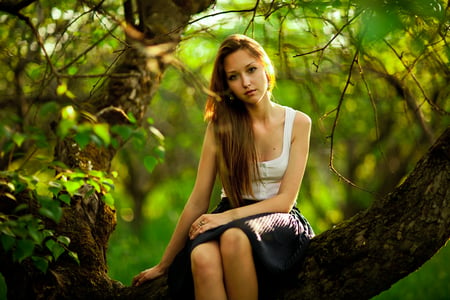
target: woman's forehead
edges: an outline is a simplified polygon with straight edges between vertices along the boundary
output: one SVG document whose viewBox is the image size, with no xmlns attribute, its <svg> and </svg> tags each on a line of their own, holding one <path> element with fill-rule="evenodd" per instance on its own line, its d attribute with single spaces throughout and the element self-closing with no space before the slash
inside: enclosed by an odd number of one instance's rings
<svg viewBox="0 0 450 300">
<path fill-rule="evenodd" d="M 259 61 L 256 57 L 250 54 L 248 50 L 242 49 L 241 49 L 232 53 L 225 57 L 224 62 L 224 68 L 226 73 L 234 72 L 239 70 L 244 69 L 250 65 L 256 63 L 260 62 Z"/>
</svg>

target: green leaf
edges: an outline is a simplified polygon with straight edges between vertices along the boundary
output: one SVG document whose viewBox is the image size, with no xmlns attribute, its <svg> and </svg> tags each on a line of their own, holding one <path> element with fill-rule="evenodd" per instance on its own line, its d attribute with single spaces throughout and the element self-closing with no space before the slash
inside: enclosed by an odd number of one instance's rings
<svg viewBox="0 0 450 300">
<path fill-rule="evenodd" d="M 67 86 L 67 85 L 64 81 L 63 83 L 59 84 L 56 90 L 57 94 L 58 95 L 60 96 L 66 93 L 68 89 Z"/>
<path fill-rule="evenodd" d="M 118 139 L 114 138 L 112 138 L 111 141 L 111 145 L 114 149 L 118 149 L 120 147 L 120 143 Z"/>
<path fill-rule="evenodd" d="M 45 274 L 46 273 L 48 269 L 49 261 L 45 258 L 38 256 L 32 256 L 31 258 L 35 267 L 43 273 Z"/>
<path fill-rule="evenodd" d="M 133 133 L 134 129 L 132 126 L 124 125 L 116 125 L 112 127 L 111 128 L 111 132 L 112 132 L 118 135 L 124 140 L 126 140 L 130 138 Z"/>
<path fill-rule="evenodd" d="M 32 241 L 28 240 L 17 240 L 16 243 L 16 248 L 14 252 L 13 253 L 13 260 L 18 262 L 22 262 L 25 258 L 27 258 L 31 256 L 33 252 L 35 244 Z"/>
<path fill-rule="evenodd" d="M 48 184 L 49 187 L 48 188 L 54 195 L 58 195 L 61 190 L 63 189 L 63 185 L 61 183 L 54 181 L 49 181 Z"/>
<path fill-rule="evenodd" d="M 14 209 L 14 213 L 18 213 L 24 210 L 28 209 L 29 205 L 28 207 L 28 204 L 23 203 L 19 205 Z"/>
<path fill-rule="evenodd" d="M 9 251 L 14 245 L 16 240 L 14 237 L 7 235 L 3 234 L 1 235 L 0 236 L 0 241 L 5 252 Z"/>
<path fill-rule="evenodd" d="M 77 263 L 79 265 L 80 263 L 77 253 L 73 252 L 74 251 L 69 251 L 68 253 L 69 257 L 73 258 Z"/>
<path fill-rule="evenodd" d="M 56 261 L 57 260 L 61 254 L 65 252 L 65 249 L 58 243 L 55 240 L 51 239 L 50 239 L 45 242 L 45 245 L 47 248 L 52 254 L 52 255 Z"/>
<path fill-rule="evenodd" d="M 53 101 L 50 101 L 43 104 L 40 109 L 40 115 L 45 116 L 49 115 L 53 115 L 57 113 L 58 109 L 58 105 L 57 103 Z"/>
<path fill-rule="evenodd" d="M 81 149 L 85 148 L 89 143 L 91 140 L 91 133 L 88 131 L 78 131 L 75 136 L 74 138 L 77 143 Z"/>
<path fill-rule="evenodd" d="M 103 201 L 108 205 L 112 207 L 114 206 L 114 199 L 110 193 L 108 193 L 103 195 Z"/>
<path fill-rule="evenodd" d="M 160 146 L 154 148 L 153 151 L 156 157 L 157 157 L 161 160 L 163 160 L 165 157 L 165 149 L 164 147 L 160 145 Z"/>
<path fill-rule="evenodd" d="M 383 8 L 377 8 L 379 9 L 365 11 L 362 16 L 364 32 L 364 38 L 369 42 L 380 40 L 384 38 L 391 33 L 401 28 L 402 24 L 398 14 L 395 10 L 387 10 Z"/>
<path fill-rule="evenodd" d="M 128 112 L 127 117 L 128 115 L 129 121 L 130 123 L 135 124 L 136 124 L 137 121 L 135 117 L 132 112 Z"/>
<path fill-rule="evenodd" d="M 65 203 L 66 204 L 68 204 L 69 205 L 71 201 L 71 197 L 67 194 L 60 194 L 58 197 L 58 199 Z"/>
<path fill-rule="evenodd" d="M 45 240 L 46 238 L 54 236 L 54 232 L 51 230 L 45 229 L 41 232 L 43 232 L 43 236 Z"/>
<path fill-rule="evenodd" d="M 105 123 L 101 123 L 103 124 L 95 124 L 93 129 L 97 136 L 98 136 L 101 138 L 105 145 L 109 145 L 111 143 L 111 139 L 109 131 L 109 125 Z"/>
<path fill-rule="evenodd" d="M 42 207 L 39 209 L 39 213 L 44 216 L 49 218 L 54 221 L 58 223 L 60 220 L 62 216 L 62 209 L 59 203 L 59 202 L 52 200 L 48 201 L 41 201 L 41 203 Z"/>
<path fill-rule="evenodd" d="M 68 181 L 63 183 L 66 190 L 69 194 L 71 196 L 72 196 L 78 193 L 78 191 L 80 188 L 84 183 L 84 181 L 80 180 L 70 180 Z"/>
<path fill-rule="evenodd" d="M 78 67 L 74 66 L 72 66 L 68 68 L 68 74 L 71 75 L 75 75 L 78 71 Z"/>
<path fill-rule="evenodd" d="M 95 191 L 99 193 L 101 192 L 101 187 L 99 183 L 95 180 L 88 180 L 88 184 L 92 186 L 93 188 L 90 189 L 86 195 L 86 197 L 87 197 L 93 194 L 94 192 Z"/>
<path fill-rule="evenodd" d="M 67 136 L 71 129 L 75 127 L 76 123 L 74 120 L 70 119 L 63 119 L 58 123 L 57 133 L 59 137 L 63 138 L 66 136 Z"/>
<path fill-rule="evenodd" d="M 20 133 L 17 132 L 13 134 L 12 138 L 15 144 L 19 147 L 21 147 L 23 143 L 26 139 L 26 136 Z"/>
<path fill-rule="evenodd" d="M 154 169 L 158 162 L 156 158 L 153 156 L 146 156 L 144 159 L 144 165 L 148 172 L 151 173 Z"/>
<path fill-rule="evenodd" d="M 58 236 L 57 239 L 57 241 L 66 246 L 68 246 L 70 243 L 70 238 L 66 236 Z"/>
<path fill-rule="evenodd" d="M 28 73 L 31 79 L 35 80 L 39 80 L 42 76 L 42 69 L 38 66 L 33 65 L 29 64 L 33 67 L 32 68 Z"/>
<path fill-rule="evenodd" d="M 76 120 L 77 116 L 76 110 L 71 106 L 70 105 L 65 107 L 61 110 L 61 115 L 64 120 Z"/>
<path fill-rule="evenodd" d="M 36 244 L 41 244 L 43 240 L 43 236 L 41 232 L 39 226 L 39 224 L 36 219 L 36 222 L 31 222 L 33 223 L 28 224 L 27 229 L 28 227 L 28 233 L 29 235 L 33 240 Z"/>
</svg>

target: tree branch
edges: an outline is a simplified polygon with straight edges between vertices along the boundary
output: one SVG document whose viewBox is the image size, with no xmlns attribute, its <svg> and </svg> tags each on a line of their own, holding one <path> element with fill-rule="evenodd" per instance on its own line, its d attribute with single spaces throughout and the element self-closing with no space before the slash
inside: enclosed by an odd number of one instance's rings
<svg viewBox="0 0 450 300">
<path fill-rule="evenodd" d="M 362 12 L 363 11 L 358 11 L 360 12 L 355 13 L 355 16 L 345 23 L 333 36 L 325 45 L 317 49 L 307 52 L 295 55 L 293 56 L 295 57 L 299 57 L 304 56 L 318 52 L 321 52 L 321 55 L 319 61 L 322 58 L 324 50 L 326 50 L 333 41 L 339 36 L 340 36 L 344 29 L 350 25 Z"/>
<path fill-rule="evenodd" d="M 21 10 L 32 4 L 38 0 L 23 0 L 25 1 L 18 2 L 18 3 L 14 1 L 1 1 L 0 4 L 0 11 L 3 11 L 17 16 L 20 10 Z"/>
<path fill-rule="evenodd" d="M 409 74 L 421 92 L 424 98 L 429 105 L 435 110 L 440 113 L 444 115 L 449 115 L 450 113 L 447 112 L 437 105 L 432 101 L 430 99 L 427 95 L 424 89 L 417 78 L 413 72 L 413 67 L 407 65 L 405 61 L 403 60 L 402 55 L 400 55 L 392 45 L 386 40 L 384 40 L 385 44 L 392 50 L 395 55 L 400 61 L 405 68 L 406 72 L 407 70 L 407 75 Z M 417 105 L 413 105 L 416 106 L 415 111 L 416 116 L 418 119 L 424 131 L 431 137 L 431 133 L 429 129 L 427 128 L 419 111 Z"/>
<path fill-rule="evenodd" d="M 343 175 L 335 168 L 334 163 L 334 139 L 338 121 L 339 120 L 341 108 L 345 97 L 346 92 L 350 84 L 352 84 L 351 81 L 354 65 L 358 63 L 359 48 L 356 50 L 349 68 L 348 73 L 347 79 L 343 90 L 341 93 L 339 101 L 337 107 L 331 111 L 325 114 L 322 118 L 326 117 L 332 113 L 336 114 L 334 119 L 330 136 L 329 135 L 330 141 L 330 145 L 329 166 L 330 170 L 337 175 L 339 179 L 341 179 L 348 184 L 354 187 L 367 192 L 371 193 L 371 192 L 359 186 Z"/>
</svg>

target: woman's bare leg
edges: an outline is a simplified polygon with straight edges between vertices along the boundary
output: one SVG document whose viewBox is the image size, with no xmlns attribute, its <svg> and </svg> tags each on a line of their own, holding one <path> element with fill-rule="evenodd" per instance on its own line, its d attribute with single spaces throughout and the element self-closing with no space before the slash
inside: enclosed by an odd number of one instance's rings
<svg viewBox="0 0 450 300">
<path fill-rule="evenodd" d="M 220 241 L 220 250 L 222 258 L 227 295 L 229 300 L 238 299 L 254 300 L 258 299 L 258 285 L 256 272 L 253 259 L 252 250 L 249 239 L 243 231 L 237 228 L 232 228 L 225 231 L 222 235 Z"/>
<path fill-rule="evenodd" d="M 226 300 L 227 298 L 224 284 L 222 262 L 219 245 L 217 241 L 206 242 L 195 247 L 191 253 L 191 264 L 194 282 L 195 298 L 196 300 L 209 299 Z"/>
</svg>

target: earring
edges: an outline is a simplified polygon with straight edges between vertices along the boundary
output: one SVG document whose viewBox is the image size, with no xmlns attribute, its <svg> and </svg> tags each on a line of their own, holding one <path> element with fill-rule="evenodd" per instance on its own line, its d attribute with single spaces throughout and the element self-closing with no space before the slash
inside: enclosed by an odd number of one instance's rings
<svg viewBox="0 0 450 300">
<path fill-rule="evenodd" d="M 229 90 L 227 90 L 224 95 L 226 100 L 230 101 L 228 102 L 233 102 L 235 99 L 234 94 Z"/>
</svg>

